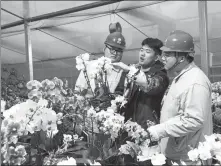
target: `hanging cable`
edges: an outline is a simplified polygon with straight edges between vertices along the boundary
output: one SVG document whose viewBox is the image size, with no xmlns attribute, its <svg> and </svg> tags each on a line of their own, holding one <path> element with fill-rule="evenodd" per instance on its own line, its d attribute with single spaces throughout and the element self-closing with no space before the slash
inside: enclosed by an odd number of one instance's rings
<svg viewBox="0 0 221 166">
<path fill-rule="evenodd" d="M 26 55 L 26 54 L 12 49 L 1 45 L 2 48 L 6 49 L 11 51 L 22 55 Z"/>
<path fill-rule="evenodd" d="M 3 8 L 0 9 L 10 14 L 23 20 L 23 17 L 21 17 L 18 15 L 7 10 Z"/>
<path fill-rule="evenodd" d="M 22 55 L 26 55 L 26 54 L 13 49 L 6 47 L 1 45 L 2 48 L 6 49 L 11 51 Z M 33 56 L 34 59 L 42 61 L 40 60 L 42 59 L 39 59 Z"/>
<path fill-rule="evenodd" d="M 17 32 L 13 32 L 13 34 L 5 35 L 6 36 L 1 36 L 1 39 L 9 37 L 14 36 L 21 34 L 25 34 L 23 32 L 19 31 L 16 33 Z"/>
<path fill-rule="evenodd" d="M 87 52 L 90 53 L 90 52 L 80 47 L 66 41 L 53 35 L 51 35 L 51 34 L 44 31 L 40 29 L 36 28 L 38 30 L 48 35 L 61 41 L 65 43 L 73 46 L 79 49 Z"/>
<path fill-rule="evenodd" d="M 118 8 L 120 4 L 120 2 L 119 2 L 115 10 L 115 12 Z"/>
<path fill-rule="evenodd" d="M 147 37 L 150 37 L 148 36 L 143 32 L 129 22 L 118 14 L 117 12 L 116 15 L 117 15 L 122 19 L 133 27 L 141 33 Z"/>
<path fill-rule="evenodd" d="M 85 51 L 89 53 L 90 52 L 86 50 L 73 44 L 66 41 L 55 36 L 51 35 L 51 34 L 44 31 L 38 28 L 35 29 L 39 31 L 40 31 L 48 35 L 61 41 L 73 46 L 81 50 Z M 1 8 L 2 10 L 6 11 L 10 14 L 12 14 L 12 15 L 22 19 L 25 19 L 23 18 L 22 17 L 15 14 L 11 12 Z"/>
</svg>

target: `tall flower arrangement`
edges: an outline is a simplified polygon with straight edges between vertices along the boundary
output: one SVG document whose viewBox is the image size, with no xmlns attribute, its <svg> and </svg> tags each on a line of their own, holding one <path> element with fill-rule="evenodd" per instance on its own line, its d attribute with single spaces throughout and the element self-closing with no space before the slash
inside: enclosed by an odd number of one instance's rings
<svg viewBox="0 0 221 166">
<path fill-rule="evenodd" d="M 106 140 L 101 147 L 105 147 L 106 149 L 96 147 L 102 155 L 101 156 L 103 161 L 114 156 L 131 155 L 136 161 L 136 157 L 142 154 L 142 149 L 147 148 L 150 144 L 151 140 L 148 132 L 141 128 L 141 126 L 134 122 L 130 121 L 125 122 L 124 117 L 118 113 L 118 110 L 127 103 L 126 97 L 113 94 L 111 94 L 107 80 L 107 72 L 112 69 L 111 60 L 107 58 L 102 57 L 94 61 L 89 61 L 89 54 L 83 54 L 76 57 L 76 68 L 83 71 L 87 83 L 87 87 L 81 87 L 82 92 L 86 88 L 92 92 L 93 96 L 88 99 L 91 108 L 87 112 L 87 123 L 89 124 L 86 129 L 92 136 L 91 137 L 92 139 L 90 143 L 95 146 L 96 139 L 93 135 L 102 134 L 108 136 Z M 95 81 L 95 89 L 92 89 L 91 82 Z M 133 70 L 132 75 L 138 72 Z M 107 144 L 109 145 L 107 148 Z M 90 69 L 90 71 L 87 70 Z"/>
<path fill-rule="evenodd" d="M 110 92 L 109 86 L 107 80 L 107 72 L 112 69 L 111 61 L 110 59 L 105 57 L 101 57 L 96 60 L 92 61 L 89 61 L 90 54 L 85 53 L 87 54 L 82 54 L 76 57 L 76 68 L 83 71 L 87 84 L 87 88 L 83 87 L 82 86 L 83 90 L 89 90 L 92 94 L 93 98 L 90 98 L 90 102 L 94 107 L 98 107 L 106 109 L 111 104 L 110 102 L 113 97 Z M 95 87 L 93 90 L 91 83 L 93 80 L 95 83 Z M 87 69 L 90 68 L 90 71 Z"/>
</svg>

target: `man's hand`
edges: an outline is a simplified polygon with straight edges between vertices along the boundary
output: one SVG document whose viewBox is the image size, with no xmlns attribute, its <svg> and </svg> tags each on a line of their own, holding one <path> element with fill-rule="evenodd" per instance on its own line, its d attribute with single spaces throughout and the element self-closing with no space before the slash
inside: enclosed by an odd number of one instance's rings
<svg viewBox="0 0 221 166">
<path fill-rule="evenodd" d="M 122 62 L 115 62 L 117 63 L 112 63 L 112 65 L 116 68 L 120 68 L 124 70 L 125 71 L 129 71 L 130 69 L 130 67 Z"/>
<path fill-rule="evenodd" d="M 149 133 L 152 141 L 159 141 L 159 137 L 157 133 L 154 128 L 154 126 L 152 126 L 147 129 L 147 130 Z"/>
</svg>

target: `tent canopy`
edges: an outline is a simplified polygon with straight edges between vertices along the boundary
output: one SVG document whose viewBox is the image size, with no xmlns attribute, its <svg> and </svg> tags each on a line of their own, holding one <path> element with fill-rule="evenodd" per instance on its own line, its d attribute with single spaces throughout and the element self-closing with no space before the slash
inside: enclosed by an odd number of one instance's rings
<svg viewBox="0 0 221 166">
<path fill-rule="evenodd" d="M 75 63 L 75 57 L 82 53 L 89 52 L 97 55 L 101 55 L 104 46 L 104 42 L 109 32 L 108 28 L 110 23 L 114 22 L 118 22 L 122 25 L 123 31 L 126 41 L 126 50 L 124 54 L 123 61 L 127 63 L 136 63 L 138 53 L 142 40 L 148 37 L 158 38 L 162 40 L 173 30 L 177 29 L 186 31 L 194 37 L 196 54 L 196 63 L 200 65 L 200 47 L 198 1 L 122 1 L 116 3 L 68 14 L 29 23 L 31 30 L 31 37 L 34 65 L 34 72 L 41 69 L 64 68 L 73 68 Z M 1 50 L 2 56 L 2 63 L 6 65 L 14 64 L 18 67 L 23 65 L 26 61 L 25 46 L 24 25 L 20 25 L 2 30 L 2 46 Z M 208 26 L 209 52 L 213 53 L 213 65 L 220 65 L 221 61 L 221 46 L 221 7 L 220 9 L 221 2 L 217 1 L 208 1 Z M 29 4 L 30 17 L 35 17 L 41 15 L 59 11 L 83 5 L 94 3 L 93 1 L 30 1 Z M 23 1 L 1 1 L 2 5 L 1 26 L 21 20 L 24 11 L 23 6 Z M 77 76 L 77 71 L 73 71 L 75 72 Z"/>
</svg>

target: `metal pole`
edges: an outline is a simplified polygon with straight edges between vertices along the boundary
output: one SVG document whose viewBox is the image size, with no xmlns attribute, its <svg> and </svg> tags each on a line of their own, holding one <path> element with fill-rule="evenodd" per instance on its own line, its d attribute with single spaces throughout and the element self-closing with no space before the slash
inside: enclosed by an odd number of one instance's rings
<svg viewBox="0 0 221 166">
<path fill-rule="evenodd" d="M 28 67 L 29 75 L 29 80 L 33 80 L 33 65 L 32 48 L 30 32 L 30 28 L 28 22 L 26 18 L 30 17 L 29 16 L 29 1 L 27 0 L 28 1 L 23 1 L 23 6 L 24 22 L 25 38 L 26 59 L 26 63 Z"/>
<path fill-rule="evenodd" d="M 201 68 L 209 78 L 210 72 L 209 67 L 210 61 L 209 63 L 210 57 L 209 59 L 208 42 L 208 30 L 207 13 L 207 1 L 198 1 L 199 20 L 200 43 L 201 59 Z"/>
<path fill-rule="evenodd" d="M 1 108 L 0 121 L 0 140 L 2 136 L 1 133 L 2 119 L 2 110 Z M 1 60 L 2 60 L 1 55 L 1 46 L 0 48 L 0 67 L 2 69 L 1 63 L 3 62 Z M 0 80 L 0 98 L 2 101 L 1 91 L 1 87 L 2 89 L 1 85 L 2 87 L 1 82 Z M 1 166 L 2 160 L 1 156 L 3 155 L 0 155 L 0 166 Z M 1 22 L 1 11 L 0 13 L 0 24 Z M 1 27 L 0 29 L 0 37 L 1 35 Z M 0 145 L 0 151 L 2 147 L 1 146 L 1 142 Z M 1 6 L 1 0 L 0 1 L 0 8 Z M 1 39 L 0 41 L 0 47 L 1 45 Z M 1 77 L 1 71 L 0 73 L 0 79 Z M 1 102 L 0 104 L 0 109 L 1 107 Z"/>
<path fill-rule="evenodd" d="M 47 19 L 54 17 L 68 14 L 81 11 L 98 7 L 115 3 L 122 1 L 123 0 L 112 0 L 110 1 L 101 1 L 88 4 L 71 8 L 55 12 L 50 13 L 37 16 L 29 18 L 27 18 L 27 22 L 32 22 Z M 20 25 L 22 25 L 24 22 L 24 20 L 20 20 L 18 21 L 4 25 L 3 24 L 2 29 L 5 29 L 13 27 Z"/>
</svg>

